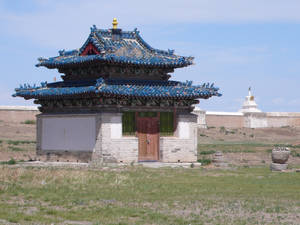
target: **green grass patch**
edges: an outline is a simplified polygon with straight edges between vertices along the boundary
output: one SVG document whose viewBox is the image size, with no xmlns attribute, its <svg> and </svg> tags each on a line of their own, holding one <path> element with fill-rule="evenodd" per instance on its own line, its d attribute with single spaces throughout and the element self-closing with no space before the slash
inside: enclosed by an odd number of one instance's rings
<svg viewBox="0 0 300 225">
<path fill-rule="evenodd" d="M 138 167 L 116 168 L 101 170 L 75 169 L 41 168 L 12 168 L 2 165 L 0 177 L 0 219 L 21 224 L 64 224 L 72 223 L 85 224 L 89 222 L 93 224 L 242 224 L 270 224 L 270 218 L 276 218 L 272 224 L 283 224 L 287 221 L 294 221 L 299 213 L 300 199 L 299 192 L 300 184 L 299 173 L 272 173 L 269 168 L 238 168 L 234 170 L 222 170 L 169 168 L 151 169 Z"/>
<path fill-rule="evenodd" d="M 295 157 L 300 157 L 300 153 L 296 152 L 298 151 L 292 150 L 291 153 L 292 156 Z"/>
<path fill-rule="evenodd" d="M 18 147 L 12 146 L 8 146 L 8 150 L 9 149 L 12 151 L 18 151 L 16 152 L 20 151 L 24 151 L 26 150 Z"/>
<path fill-rule="evenodd" d="M 220 151 L 228 153 L 238 153 L 242 152 L 247 153 L 254 153 L 264 148 L 270 148 L 270 146 L 274 146 L 273 145 L 251 142 L 248 143 L 230 142 L 211 144 L 198 144 L 198 150 L 199 154 L 204 151 Z"/>
<path fill-rule="evenodd" d="M 272 153 L 272 150 L 274 149 L 266 149 L 267 154 L 268 153 Z"/>
<path fill-rule="evenodd" d="M 207 158 L 200 158 L 202 159 L 198 159 L 197 162 L 201 163 L 201 165 L 206 166 L 204 165 L 208 165 L 212 163 L 212 160 Z"/>
<path fill-rule="evenodd" d="M 233 131 L 227 130 L 225 132 L 226 136 L 228 134 L 235 134 L 237 132 Z"/>
<path fill-rule="evenodd" d="M 207 126 L 207 129 L 215 129 L 217 127 L 213 126 Z"/>
<path fill-rule="evenodd" d="M 28 144 L 32 144 L 37 142 L 36 141 L 32 141 L 20 140 L 9 140 L 8 139 L 7 144 L 12 145 Z"/>
<path fill-rule="evenodd" d="M 205 151 L 200 151 L 199 154 L 202 155 L 210 155 L 216 153 L 216 151 L 214 150 L 209 150 Z"/>
<path fill-rule="evenodd" d="M 25 120 L 25 121 L 20 124 L 36 124 L 36 121 L 34 120 Z"/>
<path fill-rule="evenodd" d="M 224 133 L 226 132 L 226 128 L 223 126 L 222 125 L 219 129 L 219 132 Z"/>
</svg>

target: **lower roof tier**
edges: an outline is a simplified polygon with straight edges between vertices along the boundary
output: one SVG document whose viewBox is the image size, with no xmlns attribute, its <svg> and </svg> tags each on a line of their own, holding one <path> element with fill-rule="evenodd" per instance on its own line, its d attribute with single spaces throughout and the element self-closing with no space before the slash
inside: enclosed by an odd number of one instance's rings
<svg viewBox="0 0 300 225">
<path fill-rule="evenodd" d="M 212 84 L 204 83 L 203 85 L 193 86 L 191 81 L 184 82 L 172 81 L 161 81 L 139 80 L 130 80 L 108 79 L 100 78 L 96 80 L 78 81 L 67 81 L 51 83 L 41 83 L 40 87 L 25 85 L 15 89 L 16 93 L 12 95 L 14 97 L 18 96 L 27 99 L 59 99 L 66 98 L 95 96 L 114 97 L 145 98 L 154 98 L 158 99 L 162 98 L 167 99 L 196 99 L 201 98 L 206 99 L 215 96 L 222 96 L 218 91 L 219 89 Z"/>
</svg>

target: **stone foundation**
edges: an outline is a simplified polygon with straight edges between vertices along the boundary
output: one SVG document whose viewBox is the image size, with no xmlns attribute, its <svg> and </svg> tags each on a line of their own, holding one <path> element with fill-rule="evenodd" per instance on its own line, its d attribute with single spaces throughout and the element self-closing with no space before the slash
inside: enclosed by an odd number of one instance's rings
<svg viewBox="0 0 300 225">
<path fill-rule="evenodd" d="M 77 162 L 86 163 L 91 162 L 92 158 L 92 152 L 79 152 L 59 151 L 38 151 L 36 156 L 36 160 L 40 161 L 57 162 Z"/>
</svg>

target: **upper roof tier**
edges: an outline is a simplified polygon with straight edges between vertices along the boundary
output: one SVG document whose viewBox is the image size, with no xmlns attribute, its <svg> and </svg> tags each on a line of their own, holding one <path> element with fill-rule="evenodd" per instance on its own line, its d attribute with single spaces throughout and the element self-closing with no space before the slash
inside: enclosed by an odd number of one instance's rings
<svg viewBox="0 0 300 225">
<path fill-rule="evenodd" d="M 115 28 L 109 29 L 98 29 L 94 24 L 91 28 L 91 32 L 88 38 L 81 48 L 79 49 L 68 51 L 63 50 L 59 51 L 59 56 L 48 58 L 50 59 L 39 58 L 39 63 L 35 66 L 44 66 L 48 68 L 63 68 L 72 67 L 78 65 L 101 64 L 128 65 L 149 67 L 168 68 L 178 68 L 187 66 L 193 64 L 193 57 L 187 57 L 175 55 L 173 50 L 168 50 L 166 51 L 152 48 L 148 43 L 146 43 L 140 35 L 138 30 L 136 28 L 132 31 L 123 31 L 120 29 Z"/>
</svg>

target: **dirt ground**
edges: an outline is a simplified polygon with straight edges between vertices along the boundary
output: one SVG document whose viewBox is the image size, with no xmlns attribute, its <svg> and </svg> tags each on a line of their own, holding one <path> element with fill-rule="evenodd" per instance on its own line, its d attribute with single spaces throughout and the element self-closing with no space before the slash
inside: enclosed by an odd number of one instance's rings
<svg viewBox="0 0 300 225">
<path fill-rule="evenodd" d="M 269 164 L 271 160 L 270 152 L 275 145 L 282 145 L 290 147 L 293 153 L 288 161 L 291 165 L 300 167 L 300 128 L 291 127 L 273 128 L 267 128 L 253 129 L 249 128 L 233 129 L 221 127 L 208 127 L 208 129 L 198 129 L 198 144 L 199 158 L 205 158 L 212 159 L 215 151 L 222 151 L 227 162 L 234 165 L 260 165 Z M 7 161 L 12 158 L 18 161 L 22 160 L 26 161 L 35 159 L 36 135 L 36 124 L 13 123 L 9 123 L 0 120 L 0 161 Z"/>
<path fill-rule="evenodd" d="M 292 153 L 288 162 L 291 166 L 300 167 L 300 127 L 291 127 L 269 128 L 259 128 L 255 129 L 251 128 L 245 128 L 235 129 L 220 127 L 208 127 L 208 129 L 198 129 L 198 145 L 199 157 L 213 159 L 213 151 L 221 151 L 229 164 L 238 165 L 262 165 L 271 163 L 271 151 L 276 145 L 289 147 Z M 208 153 L 211 152 L 212 154 L 203 155 L 200 153 Z"/>
<path fill-rule="evenodd" d="M 300 127 L 292 127 L 286 126 L 288 127 L 272 128 L 243 128 L 235 129 L 220 127 L 208 127 L 208 129 L 199 129 L 198 136 L 199 134 L 199 143 L 205 144 L 209 144 L 219 142 L 253 142 L 269 144 L 281 144 L 300 145 Z"/>
<path fill-rule="evenodd" d="M 12 123 L 8 123 L 4 121 L 0 121 L 0 161 L 7 161 L 13 158 L 18 161 L 22 160 L 26 161 L 35 159 L 36 133 L 36 124 Z"/>
</svg>

